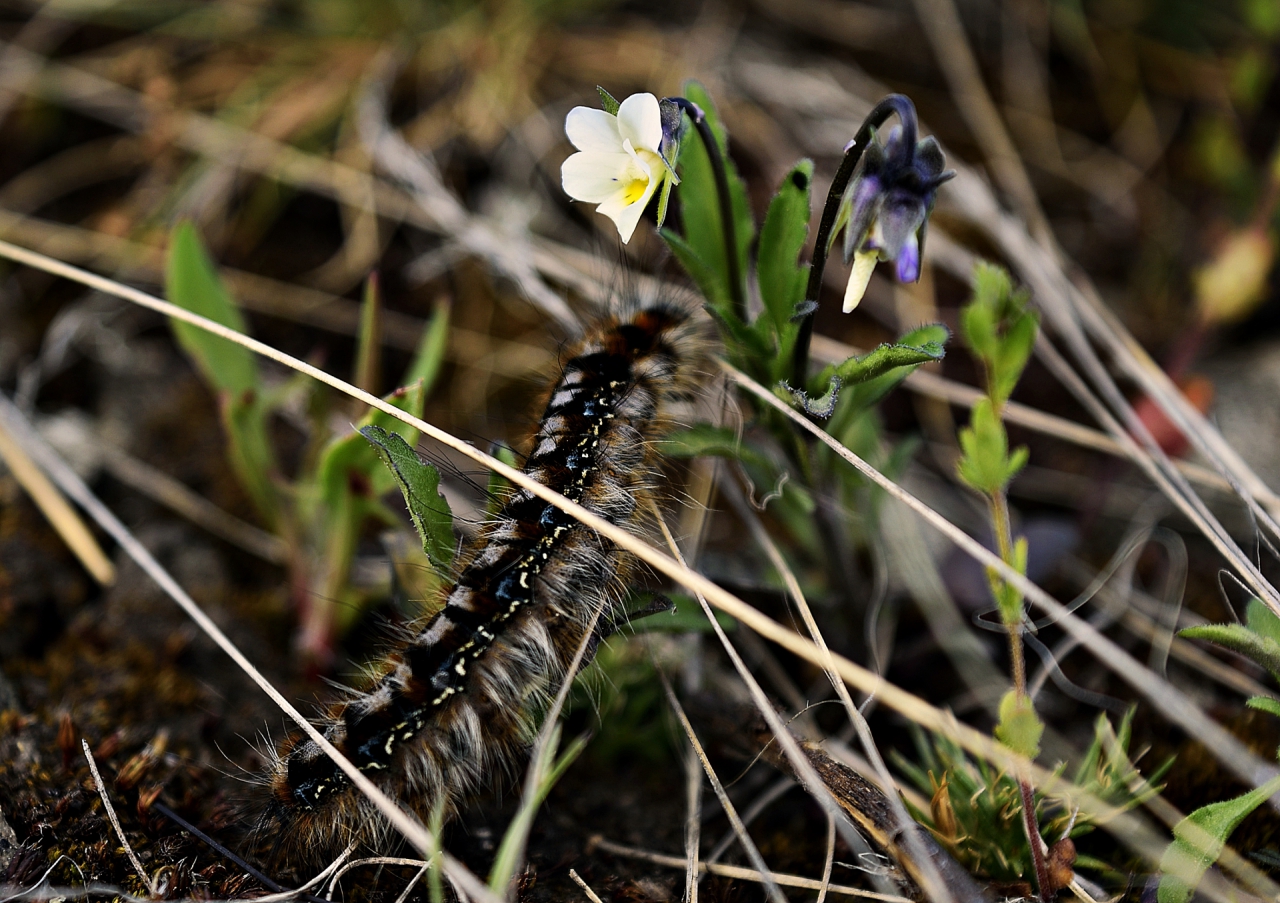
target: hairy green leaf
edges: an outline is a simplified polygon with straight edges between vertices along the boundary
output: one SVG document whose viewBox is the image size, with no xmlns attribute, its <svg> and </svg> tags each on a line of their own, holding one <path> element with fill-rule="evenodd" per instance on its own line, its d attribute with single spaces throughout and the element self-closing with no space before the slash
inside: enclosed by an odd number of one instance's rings
<svg viewBox="0 0 1280 903">
<path fill-rule="evenodd" d="M 1186 638 L 1207 640 L 1242 654 L 1268 670 L 1275 677 L 1280 681 L 1280 643 L 1270 637 L 1261 635 L 1248 627 L 1238 624 L 1219 624 L 1191 627 L 1180 631 L 1179 635 Z"/>
<path fill-rule="evenodd" d="M 1174 841 L 1167 849 L 1159 865 L 1162 875 L 1157 894 L 1158 903 L 1186 903 L 1206 870 L 1216 862 L 1231 834 L 1246 817 L 1280 790 L 1280 777 L 1276 777 L 1261 786 L 1238 797 L 1207 805 L 1193 812 L 1174 827 Z"/>
<path fill-rule="evenodd" d="M 957 473 L 962 481 L 980 493 L 993 495 L 1004 490 L 1026 463 L 1028 456 L 1027 448 L 1022 447 L 1009 454 L 1007 435 L 1003 425 L 996 415 L 990 399 L 983 398 L 972 409 L 970 425 L 959 432 L 959 439 L 963 455 L 957 465 Z"/>
<path fill-rule="evenodd" d="M 1040 754 L 1039 742 L 1044 730 L 1044 725 L 1036 715 L 1033 704 L 1029 697 L 1010 690 L 1002 697 L 999 707 L 999 722 L 995 729 L 995 734 L 1002 744 L 1014 751 L 1033 760 Z"/>
<path fill-rule="evenodd" d="M 422 547 L 432 564 L 446 572 L 452 565 L 456 544 L 453 531 L 452 514 L 447 501 L 439 492 L 439 471 L 432 465 L 421 460 L 413 449 L 401 436 L 375 425 L 368 425 L 359 431 L 377 451 L 379 456 L 393 474 L 402 492 L 412 520 L 422 542 Z"/>
<path fill-rule="evenodd" d="M 810 266 L 798 262 L 807 238 L 810 213 L 810 191 L 814 165 L 810 159 L 800 161 L 783 180 L 768 209 L 761 230 L 757 254 L 757 277 L 761 297 L 775 333 L 778 359 L 790 364 L 791 346 L 798 328 L 791 318 L 795 305 L 803 299 Z"/>
</svg>

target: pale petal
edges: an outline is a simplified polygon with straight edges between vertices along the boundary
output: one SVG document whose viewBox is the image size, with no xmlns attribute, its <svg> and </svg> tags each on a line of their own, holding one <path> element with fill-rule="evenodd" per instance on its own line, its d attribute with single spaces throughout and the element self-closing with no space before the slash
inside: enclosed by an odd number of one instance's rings
<svg viewBox="0 0 1280 903">
<path fill-rule="evenodd" d="M 630 156 L 620 152 L 610 153 L 580 152 L 572 155 L 562 163 L 562 186 L 565 192 L 574 199 L 594 203 L 600 203 L 619 191 L 619 181 L 633 160 Z"/>
<path fill-rule="evenodd" d="M 613 219 L 624 244 L 628 243 L 656 188 L 658 180 L 651 180 L 642 196 L 632 204 L 625 204 L 625 193 L 620 191 L 613 197 L 600 204 L 597 208 L 597 212 Z"/>
<path fill-rule="evenodd" d="M 617 120 L 620 137 L 630 139 L 634 148 L 640 150 L 658 151 L 662 140 L 661 111 L 656 97 L 649 93 L 632 94 L 620 104 Z"/>
<path fill-rule="evenodd" d="M 653 177 L 652 167 L 649 160 L 654 159 L 660 163 L 660 157 L 654 153 L 642 150 L 638 152 L 629 138 L 624 138 L 622 145 L 623 149 L 628 155 L 634 166 L 644 174 L 651 181 Z"/>
<path fill-rule="evenodd" d="M 842 309 L 844 313 L 850 313 L 857 307 L 865 293 L 878 258 L 878 252 L 873 251 L 859 251 L 855 254 L 854 261 L 845 293 Z"/>
<path fill-rule="evenodd" d="M 602 110 L 581 106 L 572 109 L 566 117 L 565 126 L 566 134 L 573 145 L 581 151 L 595 151 L 617 153 L 621 148 L 621 139 L 617 117 Z"/>
</svg>

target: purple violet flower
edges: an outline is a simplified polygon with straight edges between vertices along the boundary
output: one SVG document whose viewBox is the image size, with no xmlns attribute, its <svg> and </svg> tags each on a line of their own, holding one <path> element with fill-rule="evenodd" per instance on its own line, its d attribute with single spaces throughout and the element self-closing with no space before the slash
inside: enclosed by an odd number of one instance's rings
<svg viewBox="0 0 1280 903">
<path fill-rule="evenodd" d="M 853 310 L 861 300 L 875 265 L 880 260 L 894 261 L 897 279 L 904 283 L 918 281 L 927 219 L 933 207 L 938 186 L 956 174 L 945 170 L 945 158 L 936 140 L 930 135 L 909 148 L 903 140 L 901 127 L 890 130 L 886 144 L 882 146 L 874 134 L 842 198 L 839 219 L 846 219 L 843 246 L 844 260 L 853 264 L 843 306 L 845 313 Z"/>
</svg>

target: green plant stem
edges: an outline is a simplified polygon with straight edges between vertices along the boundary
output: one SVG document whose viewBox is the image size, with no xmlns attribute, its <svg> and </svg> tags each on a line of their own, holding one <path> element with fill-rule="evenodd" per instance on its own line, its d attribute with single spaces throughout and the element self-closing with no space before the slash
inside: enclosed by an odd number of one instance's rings
<svg viewBox="0 0 1280 903">
<path fill-rule="evenodd" d="M 1034 792 L 1029 779 L 1020 774 L 1018 780 L 1022 802 L 1023 822 L 1031 852 L 1032 860 L 1036 874 L 1037 888 L 1041 902 L 1049 903 L 1049 876 L 1043 848 L 1043 843 L 1035 815 Z"/>
<path fill-rule="evenodd" d="M 1034 791 L 1030 781 L 1025 775 L 1019 773 L 1018 777 L 1023 813 L 1023 822 L 1036 875 L 1037 888 L 1042 901 L 1047 901 L 1048 871 L 1043 848 L 1043 844 L 1035 814 Z M 1005 612 L 1001 612 L 1008 636 L 1014 690 L 1020 700 L 1027 697 L 1026 670 L 1024 648 L 1021 636 L 1021 605 L 1016 617 L 1007 617 Z M 989 503 L 999 554 L 1006 563 L 1016 567 L 1007 495 L 1001 490 L 990 497 Z"/>
<path fill-rule="evenodd" d="M 1002 560 L 1011 566 L 1016 567 L 1007 495 L 1002 491 L 989 496 L 989 508 L 999 554 Z M 1008 635 L 1014 688 L 1020 699 L 1026 696 L 1026 676 L 1025 659 L 1021 635 L 1021 610 L 1015 616 L 1002 610 L 1000 614 Z"/>
<path fill-rule="evenodd" d="M 917 118 L 913 102 L 904 95 L 892 94 L 881 100 L 871 111 L 848 146 L 831 184 L 819 224 L 804 301 L 801 306 L 804 311 L 793 352 L 792 385 L 799 387 L 806 387 L 808 362 L 815 313 L 834 228 L 843 194 L 875 131 L 892 115 L 897 114 L 902 124 L 904 147 L 915 148 L 917 132 Z"/>
<path fill-rule="evenodd" d="M 747 314 L 744 286 L 739 259 L 732 205 L 726 166 L 718 144 L 703 111 L 694 103 L 683 97 L 670 98 L 688 114 L 708 155 L 716 184 L 719 210 L 725 246 L 730 296 L 734 311 L 740 321 L 746 322 Z"/>
</svg>

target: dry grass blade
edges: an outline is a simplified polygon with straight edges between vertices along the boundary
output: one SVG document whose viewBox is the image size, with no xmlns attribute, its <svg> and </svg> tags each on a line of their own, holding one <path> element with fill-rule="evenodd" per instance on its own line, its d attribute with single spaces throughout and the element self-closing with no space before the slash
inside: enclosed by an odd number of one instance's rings
<svg viewBox="0 0 1280 903">
<path fill-rule="evenodd" d="M 115 582 L 115 568 L 83 521 L 58 490 L 33 462 L 13 436 L 4 418 L 0 417 L 0 459 L 81 563 L 100 585 L 109 586 Z"/>
<path fill-rule="evenodd" d="M 590 846 L 618 856 L 645 861 L 673 868 L 683 869 L 687 863 L 681 857 L 669 856 L 614 843 L 600 837 L 593 837 Z M 740 880 L 746 880 L 762 883 L 766 879 L 759 872 L 741 867 L 705 862 L 699 865 L 700 873 L 717 875 Z M 830 893 L 890 903 L 911 903 L 910 898 L 836 884 L 825 884 Z M 825 882 L 803 877 L 779 873 L 770 873 L 772 878 L 782 886 L 821 891 Z"/>
<path fill-rule="evenodd" d="M 1089 449 L 1124 458 L 1131 457 L 1124 445 L 1103 432 L 1015 401 L 1006 402 L 1004 417 L 1006 422 Z M 985 395 L 979 389 L 924 370 L 916 370 L 904 380 L 905 387 L 918 394 L 970 409 Z M 1227 493 L 1234 492 L 1231 482 L 1216 472 L 1194 463 L 1179 459 L 1173 463 L 1186 477 L 1205 488 Z M 851 346 L 816 334 L 812 341 L 813 357 L 831 364 L 842 361 L 859 352 Z M 1280 498 L 1264 486 L 1255 487 L 1255 495 L 1268 506 L 1280 505 Z"/>
<path fill-rule="evenodd" d="M 679 720 L 694 753 L 698 758 L 712 785 L 713 789 L 745 852 L 755 867 L 757 874 L 761 875 L 768 897 L 777 903 L 782 903 L 786 901 L 758 849 L 750 837 L 738 813 L 705 753 L 693 727 L 678 700 L 665 674 L 658 671 L 669 704 Z"/>
<path fill-rule="evenodd" d="M 698 895 L 698 882 L 701 816 L 702 778 L 702 769 L 696 753 L 691 746 L 685 757 L 686 787 L 686 803 L 687 809 L 685 835 L 686 858 L 687 864 L 684 899 L 685 903 L 697 903 Z"/>
<path fill-rule="evenodd" d="M 787 766 L 828 815 L 836 819 L 836 824 L 852 850 L 861 847 L 856 831 L 840 817 L 841 801 L 835 797 L 770 702 L 718 622 L 705 596 L 695 590 L 694 595 L 701 606 L 713 631 L 751 695 L 755 708 L 765 721 L 783 753 Z M 892 790 L 892 782 L 881 760 L 879 776 L 888 790 L 885 797 L 897 823 L 898 830 L 906 841 L 904 851 L 892 844 L 904 870 L 931 899 L 950 903 L 957 898 L 951 892 L 956 891 L 963 903 L 981 897 L 976 887 L 954 886 L 944 882 L 937 866 L 919 841 L 912 822 Z M 687 569 L 679 548 L 659 510 L 654 515 L 665 539 L 678 564 Z M 830 654 L 815 624 L 811 624 L 815 647 L 826 661 L 830 661 Z M 735 814 L 730 818 L 738 838 L 746 846 L 745 829 Z M 868 730 L 862 733 L 862 738 L 869 747 L 868 756 L 879 759 Z M 832 678 L 843 690 L 843 684 L 837 676 Z M 671 693 L 664 676 L 664 687 Z M 860 722 L 861 717 L 850 707 Z"/>
</svg>

